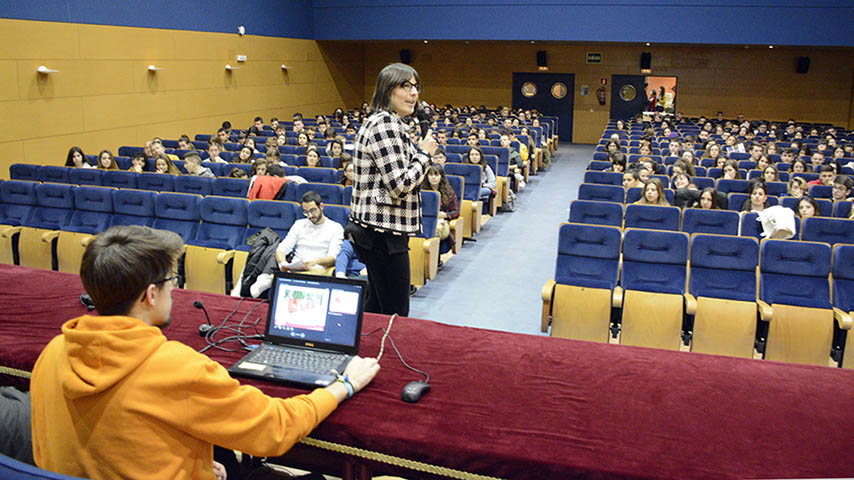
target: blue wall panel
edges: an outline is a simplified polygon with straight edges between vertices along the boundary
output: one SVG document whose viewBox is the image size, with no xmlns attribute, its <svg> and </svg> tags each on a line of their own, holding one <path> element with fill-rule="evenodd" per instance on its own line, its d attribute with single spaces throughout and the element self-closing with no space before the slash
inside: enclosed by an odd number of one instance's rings
<svg viewBox="0 0 854 480">
<path fill-rule="evenodd" d="M 313 33 L 311 0 L 247 0 L 233 1 L 199 0 L 153 0 L 142 2 L 107 0 L 0 0 L 0 17 L 19 19 L 109 25 L 232 33 L 236 33 L 238 25 L 245 25 L 247 34 L 294 38 L 313 38 Z"/>
<path fill-rule="evenodd" d="M 392 0 L 314 0 L 314 33 L 317 40 L 410 40 L 433 39 L 469 40 L 519 40 L 605 42 L 626 42 L 854 46 L 854 0 L 738 0 L 601 0 L 596 2 L 581 0 Z"/>
</svg>

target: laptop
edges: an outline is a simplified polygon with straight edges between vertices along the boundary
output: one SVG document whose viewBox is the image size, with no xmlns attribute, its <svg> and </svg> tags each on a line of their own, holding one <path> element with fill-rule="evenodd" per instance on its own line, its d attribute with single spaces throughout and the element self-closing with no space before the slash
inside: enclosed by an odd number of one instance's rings
<svg viewBox="0 0 854 480">
<path fill-rule="evenodd" d="M 310 275 L 285 272 L 275 272 L 269 295 L 270 300 L 264 342 L 229 368 L 229 372 L 236 376 L 259 379 L 311 389 L 328 385 L 336 380 L 335 371 L 342 373 L 353 356 L 358 355 L 364 304 L 367 285 L 365 280 Z"/>
</svg>

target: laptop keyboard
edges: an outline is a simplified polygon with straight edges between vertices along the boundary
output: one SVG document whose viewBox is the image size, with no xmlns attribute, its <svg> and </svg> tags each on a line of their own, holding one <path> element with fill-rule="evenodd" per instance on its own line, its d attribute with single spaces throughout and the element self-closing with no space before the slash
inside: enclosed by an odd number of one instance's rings
<svg viewBox="0 0 854 480">
<path fill-rule="evenodd" d="M 340 354 L 320 352 L 316 351 L 309 351 L 265 345 L 251 360 L 254 362 L 270 365 L 296 368 L 323 374 L 329 373 L 330 371 L 339 367 L 346 357 Z"/>
</svg>

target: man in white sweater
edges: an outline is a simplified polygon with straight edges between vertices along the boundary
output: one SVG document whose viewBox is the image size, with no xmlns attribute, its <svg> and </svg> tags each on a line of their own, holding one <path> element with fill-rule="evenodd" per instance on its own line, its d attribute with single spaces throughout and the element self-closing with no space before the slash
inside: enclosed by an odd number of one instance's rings
<svg viewBox="0 0 854 480">
<path fill-rule="evenodd" d="M 323 213 L 323 206 L 321 196 L 312 190 L 304 194 L 301 200 L 303 212 L 306 218 L 296 221 L 278 247 L 276 253 L 276 260 L 281 270 L 300 271 L 323 270 L 334 265 L 343 241 L 343 227 L 338 223 L 325 217 Z M 288 262 L 287 257 L 292 251 L 294 255 L 292 259 Z"/>
</svg>

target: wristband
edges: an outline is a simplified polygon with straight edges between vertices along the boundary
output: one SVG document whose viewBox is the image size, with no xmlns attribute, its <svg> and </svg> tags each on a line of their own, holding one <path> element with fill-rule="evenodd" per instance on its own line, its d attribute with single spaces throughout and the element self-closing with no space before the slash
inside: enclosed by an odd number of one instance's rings
<svg viewBox="0 0 854 480">
<path fill-rule="evenodd" d="M 349 377 L 344 375 L 339 374 L 336 378 L 335 382 L 341 382 L 345 387 L 348 393 L 347 398 L 351 398 L 355 393 L 354 387 L 352 385 L 349 381 Z"/>
</svg>

